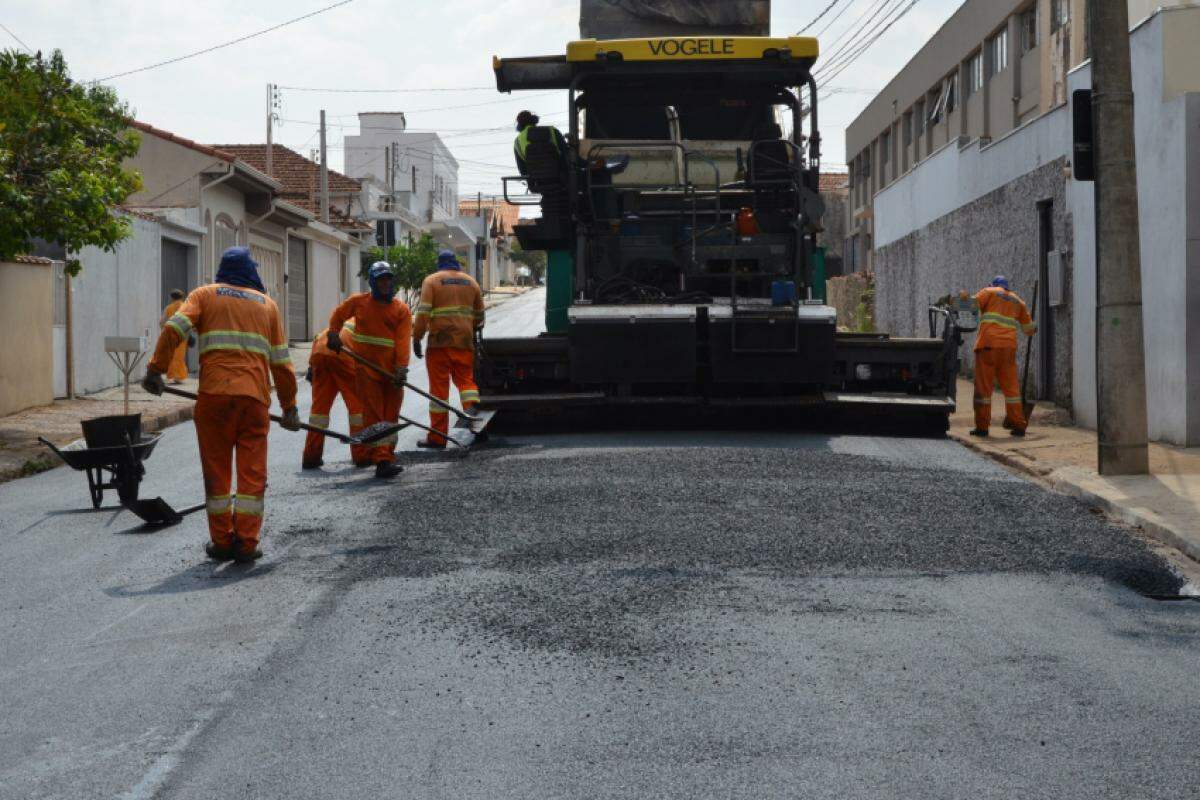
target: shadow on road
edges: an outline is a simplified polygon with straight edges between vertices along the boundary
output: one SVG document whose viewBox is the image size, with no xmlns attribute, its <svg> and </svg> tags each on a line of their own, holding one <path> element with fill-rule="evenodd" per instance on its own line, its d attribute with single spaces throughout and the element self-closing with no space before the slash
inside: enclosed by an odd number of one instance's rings
<svg viewBox="0 0 1200 800">
<path fill-rule="evenodd" d="M 108 597 L 125 598 L 159 595 L 171 595 L 225 588 L 244 581 L 260 579 L 269 575 L 276 569 L 279 563 L 248 564 L 204 562 L 190 567 L 149 586 L 141 587 L 135 584 L 107 588 L 103 590 Z"/>
</svg>

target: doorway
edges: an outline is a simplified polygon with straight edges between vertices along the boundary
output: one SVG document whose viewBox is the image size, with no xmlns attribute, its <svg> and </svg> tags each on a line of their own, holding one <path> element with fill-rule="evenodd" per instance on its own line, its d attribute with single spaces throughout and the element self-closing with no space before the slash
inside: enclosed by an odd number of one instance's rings
<svg viewBox="0 0 1200 800">
<path fill-rule="evenodd" d="M 289 238 L 288 243 L 287 306 L 288 336 L 290 341 L 308 341 L 310 337 L 308 318 L 308 253 L 306 240 L 297 238 Z"/>
<path fill-rule="evenodd" d="M 1039 329 L 1035 346 L 1037 353 L 1037 399 L 1055 402 L 1055 341 L 1054 316 L 1050 307 L 1050 255 L 1055 249 L 1053 218 L 1053 201 L 1043 201 L 1038 204 L 1039 235 L 1038 252 L 1038 291 L 1035 300 L 1037 309 L 1036 322 Z"/>
</svg>

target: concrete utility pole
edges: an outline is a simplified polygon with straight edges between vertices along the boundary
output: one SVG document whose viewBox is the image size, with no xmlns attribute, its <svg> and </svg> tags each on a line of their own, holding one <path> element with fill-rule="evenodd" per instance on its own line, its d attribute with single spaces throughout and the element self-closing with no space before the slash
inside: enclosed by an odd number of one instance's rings
<svg viewBox="0 0 1200 800">
<path fill-rule="evenodd" d="M 277 96 L 277 87 L 273 84 L 267 84 L 267 127 L 266 172 L 269 176 L 273 174 L 273 125 L 276 115 L 276 108 L 278 103 Z"/>
<path fill-rule="evenodd" d="M 1095 180 L 1097 299 L 1096 326 L 1096 356 L 1099 450 L 1099 472 L 1103 475 L 1147 474 L 1149 470 L 1139 217 L 1128 13 L 1126 0 L 1094 0 L 1088 3 L 1092 61 L 1093 109 L 1096 174 Z"/>
<path fill-rule="evenodd" d="M 328 170 L 327 162 L 328 158 L 326 136 L 326 112 L 322 109 L 320 113 L 320 214 L 322 223 L 328 224 L 330 220 Z"/>
</svg>

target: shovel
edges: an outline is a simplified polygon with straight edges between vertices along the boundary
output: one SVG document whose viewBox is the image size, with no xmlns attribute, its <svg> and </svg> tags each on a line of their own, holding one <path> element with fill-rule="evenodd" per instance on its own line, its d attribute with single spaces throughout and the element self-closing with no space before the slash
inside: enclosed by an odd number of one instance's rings
<svg viewBox="0 0 1200 800">
<path fill-rule="evenodd" d="M 300 424 L 301 429 L 321 434 L 350 445 L 368 445 L 387 438 L 412 424 L 417 424 L 406 420 L 397 424 L 378 423 L 367 428 L 352 436 L 347 435 L 304 423 Z M 164 387 L 164 392 L 177 396 L 194 400 L 198 400 L 198 394 L 170 387 Z M 269 418 L 277 422 L 282 422 L 282 417 L 272 414 Z"/>
<path fill-rule="evenodd" d="M 1024 417 L 1028 426 L 1037 401 L 1029 399 L 1028 388 L 1033 340 L 1031 335 L 1027 340 L 1027 344 L 1022 387 L 1022 393 Z M 1035 280 L 1033 295 L 1033 303 L 1031 313 L 1031 319 L 1036 321 L 1040 286 L 1039 281 Z"/>
<path fill-rule="evenodd" d="M 417 394 L 453 412 L 459 419 L 472 423 L 479 422 L 478 417 L 465 412 L 405 381 L 403 385 Z M 394 376 L 376 364 L 356 353 L 349 348 L 343 346 L 341 351 L 344 352 L 357 362 L 369 368 L 390 380 L 395 378 Z"/>
</svg>

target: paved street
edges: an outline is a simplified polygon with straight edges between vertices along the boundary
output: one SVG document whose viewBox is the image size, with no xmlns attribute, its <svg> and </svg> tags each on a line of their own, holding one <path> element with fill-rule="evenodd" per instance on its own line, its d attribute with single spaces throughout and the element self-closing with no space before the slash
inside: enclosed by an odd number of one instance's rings
<svg viewBox="0 0 1200 800">
<path fill-rule="evenodd" d="M 351 468 L 344 448 L 331 444 L 324 473 L 300 472 L 301 437 L 273 430 L 265 558 L 254 566 L 216 565 L 203 559 L 204 519 L 195 515 L 174 529 L 147 533 L 128 512 L 89 512 L 83 476 L 63 469 L 0 486 L 0 697 L 0 798 L 638 798 L 1016 798 L 1200 797 L 1193 732 L 1200 707 L 1200 604 L 1155 602 L 1142 594 L 1175 594 L 1181 581 L 1129 533 L 947 441 L 791 432 L 705 432 L 502 435 L 471 456 L 408 454 L 403 479 L 384 485 Z M 202 493 L 193 428 L 170 429 L 150 462 L 143 496 L 160 494 L 179 507 L 200 501 Z M 489 335 L 536 334 L 545 293 L 538 290 L 491 310 Z M 410 396 L 405 412 L 424 420 L 424 403 Z"/>
</svg>

